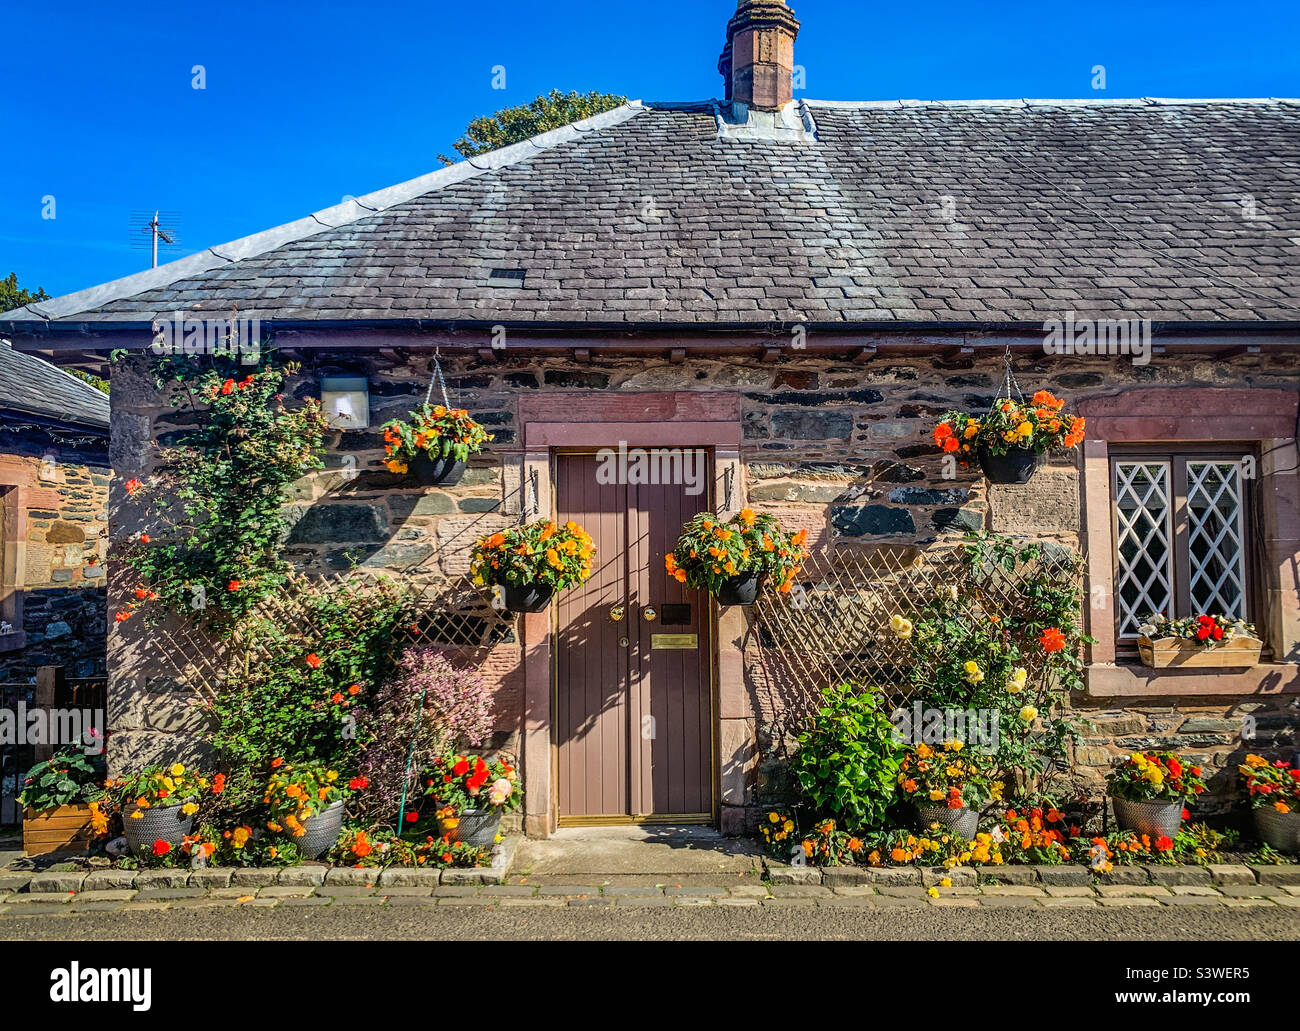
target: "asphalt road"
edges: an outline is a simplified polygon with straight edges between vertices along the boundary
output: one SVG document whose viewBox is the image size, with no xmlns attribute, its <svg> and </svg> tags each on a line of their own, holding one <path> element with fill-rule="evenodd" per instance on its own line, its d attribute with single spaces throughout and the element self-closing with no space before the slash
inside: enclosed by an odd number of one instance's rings
<svg viewBox="0 0 1300 1031">
<path fill-rule="evenodd" d="M 7 916 L 0 924 L 0 940 L 122 941 L 127 940 L 640 940 L 809 941 L 813 940 L 1030 941 L 1166 940 L 1186 942 L 1300 939 L 1300 910 L 1277 907 L 1219 907 L 1100 909 L 871 908 L 851 906 L 767 907 L 600 908 L 548 907 L 413 907 L 199 908 L 140 913 L 81 913 L 73 916 Z"/>
</svg>

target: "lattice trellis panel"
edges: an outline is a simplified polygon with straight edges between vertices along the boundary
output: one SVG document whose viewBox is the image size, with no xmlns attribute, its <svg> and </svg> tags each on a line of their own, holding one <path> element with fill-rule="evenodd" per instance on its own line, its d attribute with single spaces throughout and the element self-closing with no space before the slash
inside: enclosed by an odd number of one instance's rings
<svg viewBox="0 0 1300 1031">
<path fill-rule="evenodd" d="M 809 702 L 800 708 L 808 710 L 821 689 L 832 683 L 851 682 L 875 685 L 891 703 L 906 702 L 912 670 L 911 646 L 890 628 L 892 615 L 914 618 L 924 603 L 957 587 L 960 610 L 972 620 L 1023 614 L 1022 588 L 1029 578 L 1045 572 L 1064 583 L 1079 584 L 1078 569 L 1070 552 L 1049 550 L 1037 564 L 1018 563 L 1011 571 L 991 561 L 973 565 L 964 561 L 961 543 L 926 549 L 920 546 L 872 547 L 841 545 L 809 559 L 794 591 L 786 596 L 763 595 L 756 606 L 761 661 L 766 668 L 774 661 L 778 669 L 764 669 L 764 676 L 788 685 L 797 683 Z"/>
<path fill-rule="evenodd" d="M 293 573 L 283 590 L 260 602 L 257 614 L 271 620 L 287 637 L 313 640 L 323 632 L 316 620 L 321 589 L 328 588 L 331 599 L 339 605 L 398 604 L 401 610 L 400 628 L 393 641 L 394 648 L 416 646 L 480 649 L 517 640 L 514 614 L 493 609 L 488 595 L 464 577 L 371 575 L 362 571 L 324 577 Z M 222 637 L 206 629 L 199 620 L 170 619 L 149 636 L 146 659 L 150 666 L 177 678 L 201 694 L 213 695 L 223 687 L 231 670 L 246 661 L 278 661 L 275 643 L 260 635 Z"/>
</svg>

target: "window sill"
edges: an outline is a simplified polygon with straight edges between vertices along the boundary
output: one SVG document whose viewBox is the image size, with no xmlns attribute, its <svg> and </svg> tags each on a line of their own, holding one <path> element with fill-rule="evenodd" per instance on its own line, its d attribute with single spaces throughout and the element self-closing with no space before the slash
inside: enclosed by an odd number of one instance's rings
<svg viewBox="0 0 1300 1031">
<path fill-rule="evenodd" d="M 26 643 L 26 631 L 16 631 L 5 634 L 0 634 L 0 653 L 4 653 L 19 650 L 25 647 Z"/>
<path fill-rule="evenodd" d="M 1153 669 L 1137 662 L 1127 663 L 1088 665 L 1086 673 L 1086 693 L 1089 698 L 1170 697 L 1224 697 L 1258 695 L 1300 694 L 1300 663 L 1265 663 L 1243 668 Z"/>
</svg>

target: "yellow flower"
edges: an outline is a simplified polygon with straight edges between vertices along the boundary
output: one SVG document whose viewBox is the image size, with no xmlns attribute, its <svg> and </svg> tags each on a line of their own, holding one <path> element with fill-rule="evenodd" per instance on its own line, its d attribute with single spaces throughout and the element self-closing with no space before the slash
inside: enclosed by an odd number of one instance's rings
<svg viewBox="0 0 1300 1031">
<path fill-rule="evenodd" d="M 190 802 L 192 803 L 187 803 L 181 807 L 181 810 L 184 815 L 193 815 L 198 809 L 197 804 Z"/>
<path fill-rule="evenodd" d="M 943 878 L 940 882 L 940 886 L 946 888 L 950 888 L 952 884 L 951 878 Z"/>
<path fill-rule="evenodd" d="M 130 813 L 130 818 L 135 819 L 142 819 L 144 814 L 138 809 Z"/>
<path fill-rule="evenodd" d="M 984 679 L 984 674 L 976 662 L 972 661 L 967 661 L 964 666 L 967 681 L 972 684 L 980 684 Z"/>
<path fill-rule="evenodd" d="M 779 823 L 780 819 L 779 814 L 773 812 L 769 814 L 769 822 L 773 824 Z"/>
<path fill-rule="evenodd" d="M 1021 709 L 1019 714 L 1021 719 L 1026 722 L 1031 722 L 1038 717 L 1038 710 L 1033 705 L 1026 705 Z"/>
<path fill-rule="evenodd" d="M 938 898 L 940 894 L 938 888 L 934 887 L 930 887 L 927 892 L 928 895 L 933 898 Z"/>
<path fill-rule="evenodd" d="M 945 796 L 943 791 L 937 790 L 931 790 L 929 794 L 930 800 L 936 802 L 941 801 Z"/>
<path fill-rule="evenodd" d="M 181 763 L 176 763 L 171 767 L 170 772 L 173 777 L 180 777 L 184 775 L 185 771 L 185 767 Z"/>
<path fill-rule="evenodd" d="M 1154 786 L 1158 787 L 1162 785 L 1165 776 L 1158 766 L 1153 764 L 1148 766 L 1144 773 L 1144 777 Z"/>
<path fill-rule="evenodd" d="M 913 623 L 900 615 L 891 616 L 890 624 L 895 634 L 901 639 L 909 639 L 913 632 Z"/>
</svg>

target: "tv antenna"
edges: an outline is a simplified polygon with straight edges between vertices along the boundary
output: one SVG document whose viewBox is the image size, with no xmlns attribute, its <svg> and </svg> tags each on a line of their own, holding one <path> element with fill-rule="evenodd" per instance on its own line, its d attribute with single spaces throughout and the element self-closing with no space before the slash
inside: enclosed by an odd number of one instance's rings
<svg viewBox="0 0 1300 1031">
<path fill-rule="evenodd" d="M 158 266 L 159 241 L 166 245 L 175 245 L 177 241 L 175 226 L 179 220 L 179 212 L 155 210 L 151 211 L 136 211 L 132 213 L 132 219 L 135 230 L 133 234 L 134 246 L 141 247 L 147 245 L 141 237 L 147 233 L 149 239 L 147 244 L 150 248 L 153 268 Z M 169 228 L 164 229 L 164 222 Z"/>
</svg>

